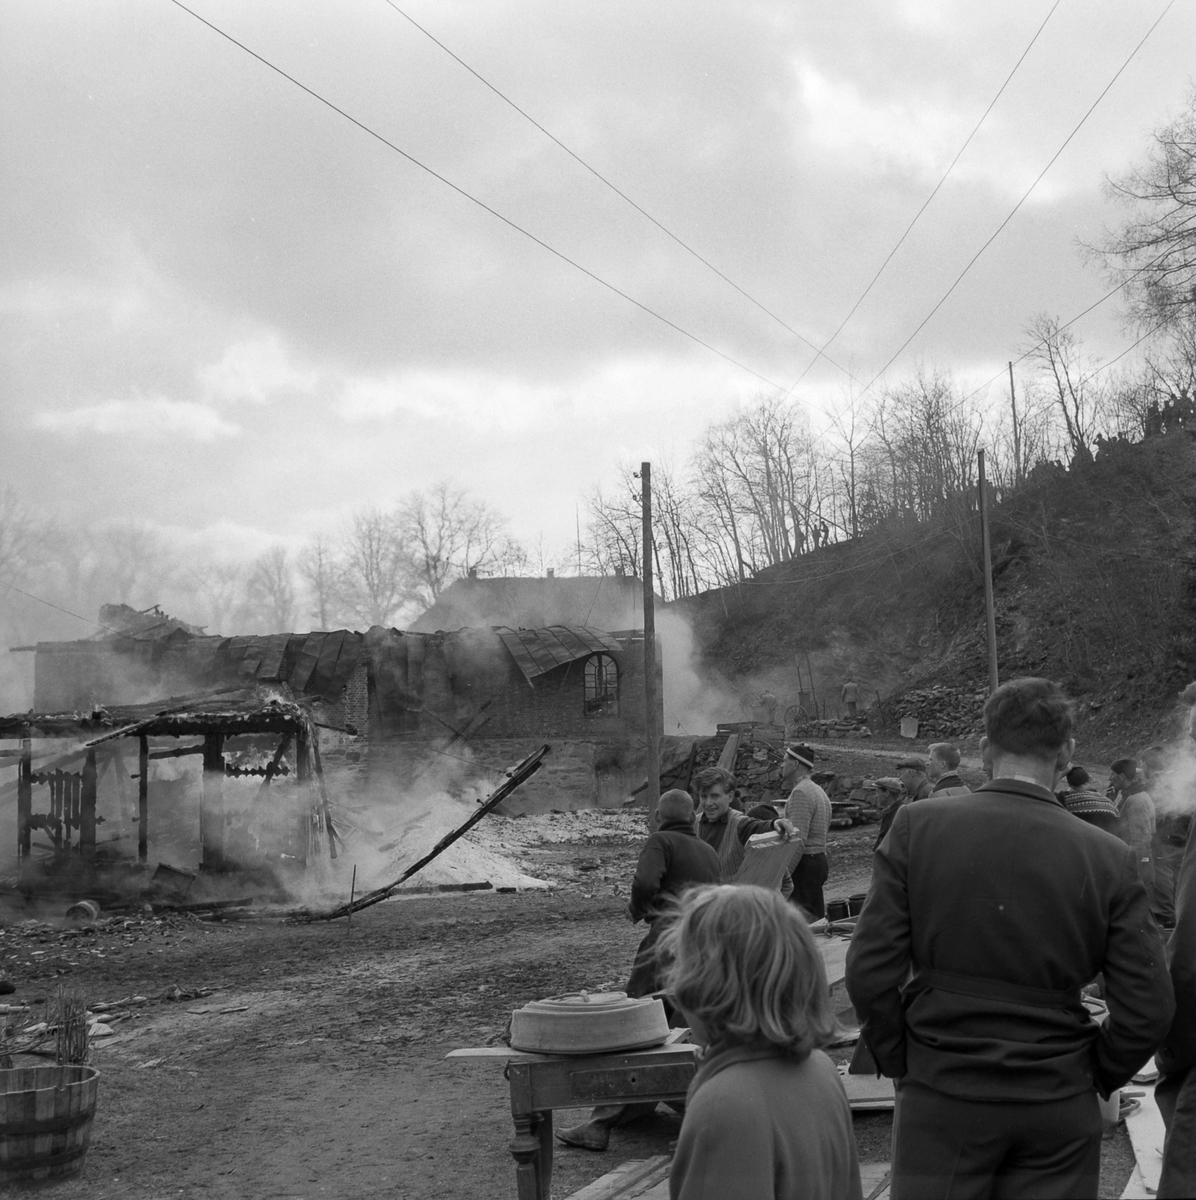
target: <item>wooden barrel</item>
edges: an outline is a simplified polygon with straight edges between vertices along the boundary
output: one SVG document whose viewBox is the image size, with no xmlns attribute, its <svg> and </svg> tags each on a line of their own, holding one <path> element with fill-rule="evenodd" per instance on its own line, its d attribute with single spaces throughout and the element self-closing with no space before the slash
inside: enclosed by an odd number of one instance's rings
<svg viewBox="0 0 1196 1200">
<path fill-rule="evenodd" d="M 65 1065 L 0 1070 L 0 1182 L 33 1181 L 73 1175 L 82 1168 L 88 1146 L 97 1101 L 99 1072 L 87 1065 Z"/>
</svg>

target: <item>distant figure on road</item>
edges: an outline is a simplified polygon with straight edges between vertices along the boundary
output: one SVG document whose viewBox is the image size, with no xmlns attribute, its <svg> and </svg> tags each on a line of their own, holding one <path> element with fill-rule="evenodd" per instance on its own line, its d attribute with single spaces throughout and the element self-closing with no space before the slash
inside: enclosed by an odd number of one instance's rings
<svg viewBox="0 0 1196 1200">
<path fill-rule="evenodd" d="M 859 693 L 859 687 L 850 676 L 841 688 L 841 702 L 845 705 L 849 717 L 855 717 L 858 711 Z"/>
<path fill-rule="evenodd" d="M 961 756 L 959 751 L 954 745 L 947 743 L 937 743 L 930 746 L 928 752 L 927 779 L 933 785 L 930 794 L 934 796 L 971 794 L 971 790 L 962 780 L 958 773 Z"/>
<path fill-rule="evenodd" d="M 758 702 L 759 706 L 764 710 L 768 724 L 771 725 L 775 724 L 776 711 L 779 703 L 778 698 L 771 689 L 767 689 L 760 694 Z"/>
<path fill-rule="evenodd" d="M 915 802 L 927 798 L 931 793 L 931 784 L 928 778 L 925 761 L 919 757 L 911 756 L 900 761 L 897 765 L 897 773 L 905 787 L 908 802 Z"/>
</svg>

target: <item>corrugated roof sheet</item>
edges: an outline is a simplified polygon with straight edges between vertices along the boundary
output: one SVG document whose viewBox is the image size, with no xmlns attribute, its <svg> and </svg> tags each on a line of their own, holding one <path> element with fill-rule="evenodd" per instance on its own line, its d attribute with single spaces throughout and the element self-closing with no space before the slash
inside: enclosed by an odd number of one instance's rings
<svg viewBox="0 0 1196 1200">
<path fill-rule="evenodd" d="M 618 641 L 606 633 L 585 627 L 552 626 L 545 629 L 512 629 L 500 626 L 495 630 L 530 684 L 537 678 L 561 666 L 596 653 L 619 654 L 622 648 Z"/>
</svg>

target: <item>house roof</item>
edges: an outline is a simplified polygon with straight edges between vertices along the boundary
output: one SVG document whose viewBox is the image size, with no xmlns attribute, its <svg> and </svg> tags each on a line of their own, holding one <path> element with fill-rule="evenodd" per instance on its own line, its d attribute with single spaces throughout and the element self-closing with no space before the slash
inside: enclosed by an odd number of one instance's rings
<svg viewBox="0 0 1196 1200">
<path fill-rule="evenodd" d="M 495 630 L 529 683 L 558 667 L 599 652 L 618 653 L 624 648 L 613 637 L 600 631 L 583 627 L 554 626 L 537 630 L 500 627 Z"/>
<path fill-rule="evenodd" d="M 243 734 L 273 732 L 298 732 L 308 727 L 311 717 L 304 707 L 285 696 L 273 695 L 254 687 L 239 689 L 226 689 L 202 695 L 156 701 L 149 704 L 113 706 L 88 712 L 29 713 L 0 716 L 0 738 L 38 737 L 47 738 L 88 738 L 88 746 L 123 736 L 184 736 L 210 733 Z"/>
<path fill-rule="evenodd" d="M 473 627 L 545 628 L 559 625 L 606 630 L 627 630 L 642 626 L 642 581 L 634 576 L 577 576 L 569 577 L 505 577 L 457 579 L 444 590 L 434 604 L 410 625 L 410 631 L 427 633 Z"/>
</svg>

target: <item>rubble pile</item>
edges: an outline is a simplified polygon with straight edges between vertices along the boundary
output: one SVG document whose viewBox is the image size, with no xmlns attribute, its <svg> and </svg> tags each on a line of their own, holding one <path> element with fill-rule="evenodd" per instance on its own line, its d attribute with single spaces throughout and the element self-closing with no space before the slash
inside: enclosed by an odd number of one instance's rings
<svg viewBox="0 0 1196 1200">
<path fill-rule="evenodd" d="M 841 738 L 845 737 L 868 738 L 873 736 L 872 730 L 868 725 L 865 717 L 859 716 L 854 718 L 846 717 L 824 720 L 811 720 L 801 727 L 804 735 L 822 738 Z"/>
<path fill-rule="evenodd" d="M 903 718 L 910 717 L 918 720 L 918 738 L 963 737 L 974 733 L 980 725 L 982 708 L 988 694 L 983 688 L 961 685 L 937 685 L 909 690 L 889 698 L 881 705 L 886 724 L 899 725 Z"/>
</svg>

